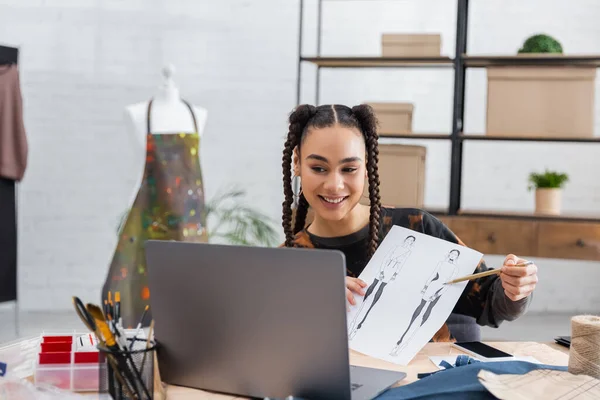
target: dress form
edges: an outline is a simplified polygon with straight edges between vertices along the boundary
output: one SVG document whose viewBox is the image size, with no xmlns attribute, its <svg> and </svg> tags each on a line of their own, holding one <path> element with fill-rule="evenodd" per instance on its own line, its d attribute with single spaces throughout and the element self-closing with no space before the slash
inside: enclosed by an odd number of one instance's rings
<svg viewBox="0 0 600 400">
<path fill-rule="evenodd" d="M 135 142 L 132 146 L 138 148 L 134 157 L 135 165 L 143 166 L 146 153 L 147 134 L 175 134 L 196 132 L 193 118 L 188 107 L 181 98 L 179 89 L 175 84 L 173 78 L 176 69 L 171 63 L 162 68 L 163 83 L 158 87 L 153 99 L 151 113 L 152 124 L 151 128 L 152 132 L 148 132 L 148 109 L 150 100 L 129 105 L 125 109 L 125 119 L 130 138 Z M 190 104 L 195 117 L 199 136 L 202 137 L 207 118 L 207 110 L 203 108 Z M 137 174 L 135 187 L 128 203 L 132 204 L 137 194 L 137 189 L 141 182 L 143 170 L 141 168 Z M 200 162 L 200 151 L 197 156 Z"/>
<path fill-rule="evenodd" d="M 179 91 L 173 80 L 175 70 L 172 65 L 167 65 L 162 71 L 164 82 L 158 89 L 154 97 L 152 107 L 152 132 L 147 132 L 147 113 L 149 101 L 142 102 L 130 105 L 126 107 L 126 119 L 128 123 L 130 132 L 144 151 L 146 144 L 146 135 L 150 133 L 155 134 L 171 134 L 195 132 L 194 122 L 189 110 L 185 103 L 181 99 Z M 207 118 L 207 110 L 203 108 L 192 105 L 198 128 L 198 133 L 201 137 Z"/>
<path fill-rule="evenodd" d="M 141 147 L 138 154 L 146 156 L 139 163 L 144 166 L 135 194 L 128 210 L 126 219 L 119 229 L 117 243 L 102 290 L 102 301 L 111 298 L 110 294 L 120 294 L 126 301 L 121 303 L 120 311 L 124 327 L 136 327 L 142 315 L 147 315 L 144 327 L 151 321 L 151 310 L 144 312 L 150 300 L 145 253 L 145 243 L 149 240 L 200 242 L 208 242 L 202 171 L 199 158 L 201 145 L 200 135 L 206 119 L 206 110 L 192 106 L 180 97 L 177 89 L 171 80 L 172 68 L 167 68 L 163 71 L 166 79 L 156 95 L 149 101 L 132 105 L 126 108 L 132 131 Z"/>
</svg>

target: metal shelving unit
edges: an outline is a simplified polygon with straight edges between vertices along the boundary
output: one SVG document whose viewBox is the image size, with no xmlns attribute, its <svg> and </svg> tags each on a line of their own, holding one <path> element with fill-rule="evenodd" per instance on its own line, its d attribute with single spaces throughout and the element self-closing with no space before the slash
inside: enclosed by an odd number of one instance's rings
<svg viewBox="0 0 600 400">
<path fill-rule="evenodd" d="M 600 55 L 574 55 L 560 56 L 548 54 L 542 54 L 511 56 L 500 56 L 468 55 L 467 50 L 468 21 L 469 13 L 469 0 L 457 0 L 455 56 L 451 57 L 329 57 L 321 56 L 322 28 L 322 8 L 324 2 L 354 1 L 352 0 L 318 0 L 317 21 L 317 48 L 315 56 L 310 57 L 302 55 L 304 0 L 300 0 L 300 15 L 299 28 L 296 105 L 300 104 L 302 73 L 301 69 L 302 63 L 307 62 L 316 65 L 315 104 L 319 104 L 321 70 L 325 68 L 454 68 L 453 110 L 451 134 L 402 134 L 381 136 L 381 138 L 424 140 L 449 140 L 451 144 L 451 158 L 449 204 L 448 210 L 437 210 L 435 214 L 456 215 L 471 215 L 467 211 L 461 210 L 461 198 L 463 151 L 464 141 L 507 141 L 581 143 L 600 143 L 600 138 L 586 138 L 518 136 L 495 136 L 491 134 L 465 134 L 463 130 L 465 95 L 465 77 L 467 68 L 485 68 L 491 66 L 600 66 Z M 505 217 L 505 213 L 486 213 L 487 216 Z M 528 218 L 532 216 L 518 215 L 513 218 Z"/>
</svg>

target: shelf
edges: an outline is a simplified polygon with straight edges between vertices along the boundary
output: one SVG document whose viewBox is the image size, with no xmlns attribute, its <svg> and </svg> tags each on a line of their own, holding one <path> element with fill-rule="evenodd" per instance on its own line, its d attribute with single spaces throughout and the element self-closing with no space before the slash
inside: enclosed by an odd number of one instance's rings
<svg viewBox="0 0 600 400">
<path fill-rule="evenodd" d="M 593 143 L 600 142 L 600 137 L 547 137 L 545 132 L 520 132 L 518 136 L 508 136 L 492 132 L 474 132 L 467 134 L 461 132 L 465 113 L 466 83 L 470 79 L 465 73 L 466 68 L 478 68 L 510 66 L 527 66 L 545 68 L 550 72 L 550 67 L 572 67 L 595 71 L 600 65 L 600 54 L 520 54 L 512 53 L 496 55 L 490 54 L 468 54 L 467 38 L 469 34 L 469 19 L 468 0 L 458 0 L 456 7 L 456 44 L 454 50 L 446 56 L 426 57 L 383 57 L 381 53 L 368 56 L 322 56 L 320 51 L 315 52 L 319 56 L 306 57 L 301 55 L 303 33 L 302 12 L 300 16 L 300 40 L 298 62 L 309 62 L 316 66 L 317 72 L 322 68 L 431 68 L 435 69 L 452 68 L 453 79 L 452 104 L 452 123 L 448 130 L 453 134 L 415 133 L 382 134 L 379 137 L 382 142 L 386 139 L 415 140 L 447 140 L 450 144 L 450 167 L 449 204 L 446 210 L 426 210 L 435 215 L 446 216 L 450 220 L 457 218 L 461 224 L 469 225 L 472 221 L 466 217 L 480 217 L 487 223 L 486 218 L 494 217 L 500 220 L 513 218 L 517 221 L 521 220 L 524 225 L 544 225 L 543 221 L 592 222 L 600 226 L 600 215 L 565 215 L 553 216 L 522 213 L 471 211 L 461 209 L 461 201 L 464 143 L 470 140 L 511 142 L 518 146 L 519 142 L 542 143 Z M 322 34 L 322 16 L 321 1 L 319 1 L 317 16 L 317 48 L 320 49 Z M 297 103 L 300 104 L 302 88 L 301 79 L 301 69 L 299 64 L 297 76 Z M 319 103 L 321 76 L 317 73 L 316 78 L 315 103 Z M 568 226 L 573 232 L 581 227 L 576 223 Z M 501 226 L 504 222 L 493 221 Z M 587 223 L 580 224 L 587 229 Z M 567 235 L 577 236 L 572 232 Z M 545 225 L 562 225 L 549 223 Z M 336 0 L 321 0 L 323 2 Z"/>
<path fill-rule="evenodd" d="M 407 57 L 357 56 L 337 56 L 335 57 L 300 57 L 301 61 L 310 62 L 320 67 L 327 68 L 414 68 L 431 67 L 435 68 L 444 67 L 454 67 L 452 58 L 443 56 L 435 57 Z M 466 67 L 514 66 L 575 66 L 588 67 L 593 66 L 600 67 L 600 55 L 569 55 L 535 54 L 536 55 L 486 56 L 475 56 L 463 55 L 463 61 Z"/>
<path fill-rule="evenodd" d="M 564 213 L 560 215 L 550 215 L 521 212 L 497 211 L 471 210 L 460 210 L 456 216 L 457 217 L 467 217 L 490 218 L 506 219 L 525 220 L 538 220 L 556 221 L 579 222 L 591 222 L 596 223 L 600 222 L 600 214 L 592 215 L 594 214 L 574 213 Z M 448 216 L 447 214 L 438 213 L 440 214 Z"/>
<path fill-rule="evenodd" d="M 477 141 L 515 141 L 538 142 L 551 142 L 574 143 L 600 143 L 600 137 L 581 138 L 573 137 L 545 137 L 523 136 L 504 136 L 492 135 L 470 134 L 464 134 L 459 136 L 459 140 L 466 141 L 472 140 Z M 449 140 L 453 137 L 449 134 L 423 134 L 413 133 L 411 134 L 380 134 L 378 139 L 398 139 L 421 140 Z"/>
<path fill-rule="evenodd" d="M 451 58 L 447 57 L 301 57 L 301 60 L 313 63 L 320 67 L 329 68 L 414 68 L 431 67 L 435 68 L 444 67 L 453 67 L 453 62 Z"/>
<path fill-rule="evenodd" d="M 548 54 L 515 55 L 507 56 L 475 56 L 463 55 L 463 59 L 465 66 L 470 67 L 509 66 L 588 66 L 600 66 L 600 55 L 560 55 Z"/>
<path fill-rule="evenodd" d="M 577 137 L 545 137 L 523 136 L 504 136 L 492 135 L 470 134 L 463 134 L 459 137 L 463 140 L 496 141 L 519 141 L 542 142 L 559 142 L 582 143 L 600 143 L 600 137 L 579 138 Z"/>
<path fill-rule="evenodd" d="M 422 140 L 420 139 L 427 140 L 449 140 L 452 136 L 448 134 L 425 134 L 413 133 L 411 134 L 392 134 L 394 135 L 386 134 L 385 135 L 381 134 L 379 135 L 379 139 L 403 139 Z"/>
</svg>

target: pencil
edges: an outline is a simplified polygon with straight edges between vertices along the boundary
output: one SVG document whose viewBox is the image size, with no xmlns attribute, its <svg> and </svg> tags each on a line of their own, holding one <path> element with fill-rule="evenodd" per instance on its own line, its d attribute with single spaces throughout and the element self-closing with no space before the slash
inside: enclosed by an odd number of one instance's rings
<svg viewBox="0 0 600 400">
<path fill-rule="evenodd" d="M 131 351 L 138 336 L 142 327 L 145 316 L 149 308 L 149 305 L 146 305 L 139 322 L 135 329 L 136 329 L 136 331 L 134 335 L 131 343 L 129 349 Z"/>
<path fill-rule="evenodd" d="M 481 273 L 473 274 L 469 275 L 446 282 L 446 284 L 451 284 L 469 280 L 473 280 L 482 277 L 484 277 L 492 275 L 497 275 L 501 273 L 503 271 L 500 269 L 493 269 Z M 514 267 L 518 267 L 525 266 L 533 264 L 533 262 L 532 261 L 528 261 L 523 263 L 515 264 Z"/>
</svg>

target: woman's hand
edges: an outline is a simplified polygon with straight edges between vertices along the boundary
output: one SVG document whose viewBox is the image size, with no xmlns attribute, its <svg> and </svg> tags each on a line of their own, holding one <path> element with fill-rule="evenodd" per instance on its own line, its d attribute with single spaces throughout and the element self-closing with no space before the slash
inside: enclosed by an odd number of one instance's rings
<svg viewBox="0 0 600 400">
<path fill-rule="evenodd" d="M 528 261 L 511 254 L 510 254 L 505 258 L 500 277 L 506 296 L 513 301 L 517 301 L 527 297 L 533 292 L 538 281 L 537 271 L 537 267 L 534 263 L 526 266 L 513 266 Z"/>
<path fill-rule="evenodd" d="M 361 296 L 364 296 L 365 292 L 362 290 L 367 286 L 366 282 L 365 282 L 357 278 L 349 277 L 345 277 L 346 289 L 346 297 L 348 301 L 352 306 L 356 304 L 353 293 L 355 293 Z"/>
</svg>

